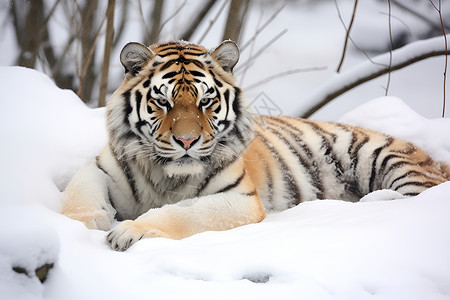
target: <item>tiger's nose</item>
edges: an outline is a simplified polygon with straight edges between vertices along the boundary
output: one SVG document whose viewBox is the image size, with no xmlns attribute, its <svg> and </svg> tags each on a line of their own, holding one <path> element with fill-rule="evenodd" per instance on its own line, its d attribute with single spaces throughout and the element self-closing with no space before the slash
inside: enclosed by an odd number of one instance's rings
<svg viewBox="0 0 450 300">
<path fill-rule="evenodd" d="M 187 150 L 191 148 L 200 138 L 200 136 L 188 139 L 181 137 L 178 138 L 174 136 L 174 140 L 185 149 Z"/>
</svg>

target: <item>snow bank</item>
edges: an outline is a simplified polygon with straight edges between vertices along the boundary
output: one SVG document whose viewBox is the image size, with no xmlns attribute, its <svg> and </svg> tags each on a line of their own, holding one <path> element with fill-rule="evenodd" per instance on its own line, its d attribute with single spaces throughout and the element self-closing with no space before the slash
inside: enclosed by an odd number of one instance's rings
<svg viewBox="0 0 450 300">
<path fill-rule="evenodd" d="M 440 161 L 450 162 L 450 125 L 450 119 L 446 118 L 428 119 L 421 116 L 405 104 L 401 99 L 394 97 L 383 97 L 375 99 L 368 103 L 360 106 L 340 118 L 340 122 L 348 123 L 353 125 L 378 131 L 412 142 L 428 152 L 435 160 Z"/>
<path fill-rule="evenodd" d="M 106 132 L 104 128 L 104 109 L 89 109 L 72 91 L 58 89 L 49 78 L 34 70 L 17 67 L 0 67 L 0 72 L 2 80 L 0 118 L 2 126 L 0 126 L 0 136 L 2 140 L 2 155 L 0 155 L 2 194 L 1 201 L 33 201 L 42 202 L 55 211 L 59 211 L 59 192 L 72 176 L 75 170 L 83 165 L 101 151 L 106 142 Z"/>
<path fill-rule="evenodd" d="M 58 214 L 61 191 L 75 170 L 99 153 L 105 142 L 104 110 L 88 109 L 73 93 L 56 88 L 47 77 L 37 72 L 21 68 L 0 68 L 1 83 L 0 137 L 3 141 L 0 156 L 2 168 L 0 182 L 0 294 L 8 299 L 174 299 L 246 299 L 448 299 L 450 295 L 450 221 L 450 182 L 433 188 L 416 197 L 389 201 L 381 201 L 394 195 L 385 191 L 371 194 L 366 202 L 350 203 L 334 200 L 312 201 L 283 212 L 270 215 L 263 222 L 223 232 L 206 232 L 178 241 L 159 238 L 140 241 L 124 253 L 113 252 L 105 243 L 105 232 L 89 230 L 80 223 Z M 350 113 L 343 119 L 350 123 L 380 130 L 426 145 L 436 158 L 450 163 L 448 137 L 450 120 L 427 120 L 420 117 L 395 98 L 381 98 Z M 10 271 L 16 265 L 22 265 L 31 275 L 37 266 L 51 262 L 56 263 L 43 284 L 34 275 L 28 276 Z"/>
</svg>

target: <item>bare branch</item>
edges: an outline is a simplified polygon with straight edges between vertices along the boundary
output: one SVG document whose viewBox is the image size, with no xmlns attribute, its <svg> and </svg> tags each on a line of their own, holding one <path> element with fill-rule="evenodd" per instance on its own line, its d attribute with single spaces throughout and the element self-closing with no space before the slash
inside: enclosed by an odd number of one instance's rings
<svg viewBox="0 0 450 300">
<path fill-rule="evenodd" d="M 143 39 L 144 41 L 148 41 L 150 36 L 150 32 L 148 28 L 149 28 L 148 23 L 147 25 L 146 20 L 143 11 L 141 0 L 138 0 L 138 9 L 140 18 L 142 23 L 143 23 L 144 35 L 145 36 Z"/>
<path fill-rule="evenodd" d="M 209 21 L 209 25 L 205 31 L 200 38 L 198 42 L 198 44 L 202 43 L 203 40 L 209 32 L 212 27 L 222 12 L 229 1 L 230 0 L 225 0 L 215 16 Z"/>
<path fill-rule="evenodd" d="M 198 11 L 197 15 L 193 18 L 192 22 L 188 25 L 186 31 L 181 35 L 181 39 L 184 40 L 190 40 L 190 39 L 195 31 L 203 20 L 214 5 L 217 2 L 214 0 L 207 0 L 207 1 L 199 11 Z"/>
<path fill-rule="evenodd" d="M 349 34 L 348 39 L 352 42 L 353 46 L 365 56 L 370 62 L 374 64 L 378 64 L 377 62 L 373 61 L 371 57 L 367 54 L 367 52 L 360 48 L 352 38 Z M 346 31 L 347 29 L 346 25 L 341 15 L 340 10 L 337 4 L 336 0 L 335 1 L 336 7 L 339 19 L 344 27 Z"/>
<path fill-rule="evenodd" d="M 171 20 L 176 17 L 186 4 L 187 2 L 187 0 L 184 0 L 180 6 L 176 9 L 174 13 L 167 18 L 161 25 L 158 31 L 158 36 L 159 34 L 167 23 Z"/>
<path fill-rule="evenodd" d="M 336 72 L 339 73 L 343 63 L 345 56 L 347 48 L 348 41 L 350 36 L 350 32 L 353 25 L 356 13 L 357 6 L 358 2 L 358 0 L 355 0 L 351 19 L 347 30 L 346 31 L 346 35 L 343 49 L 340 61 Z M 337 0 L 335 0 L 335 4 L 337 8 L 338 7 Z"/>
<path fill-rule="evenodd" d="M 271 23 L 284 8 L 286 6 L 286 2 L 285 2 L 277 8 L 261 27 L 258 28 L 255 33 L 250 40 L 246 42 L 243 46 L 240 47 L 240 50 L 243 51 L 252 43 L 253 43 L 259 34 Z"/>
<path fill-rule="evenodd" d="M 390 84 L 391 78 L 391 71 L 390 71 L 392 64 L 392 57 L 393 43 L 392 32 L 391 13 L 391 0 L 388 0 L 388 17 L 389 37 L 389 64 L 388 68 L 389 68 L 387 83 L 386 87 L 385 96 L 387 96 L 389 91 Z"/>
<path fill-rule="evenodd" d="M 440 18 L 441 28 L 443 33 L 445 49 L 445 63 L 443 77 L 444 75 L 443 86 L 443 104 L 442 117 L 445 117 L 446 101 L 446 83 L 448 60 L 448 49 L 447 38 L 443 21 L 442 13 L 441 0 L 439 0 L 439 7 L 437 8 L 434 3 L 430 0 L 431 3 L 438 13 Z"/>
<path fill-rule="evenodd" d="M 268 48 L 285 34 L 286 34 L 288 30 L 286 29 L 284 29 L 256 52 L 250 59 L 237 68 L 235 72 L 238 72 L 244 68 L 249 64 L 253 63 L 254 60 L 264 52 Z"/>
<path fill-rule="evenodd" d="M 263 79 L 244 88 L 245 91 L 250 90 L 257 87 L 276 79 L 290 75 L 295 74 L 309 72 L 326 70 L 328 68 L 325 66 L 322 66 L 318 67 L 302 68 L 290 70 L 278 73 Z"/>
<path fill-rule="evenodd" d="M 120 16 L 119 26 L 117 26 L 117 31 L 115 31 L 113 45 L 112 47 L 115 48 L 121 37 L 124 31 L 128 15 L 129 4 L 129 0 L 124 0 L 120 2 L 122 2 L 122 6 Z"/>
<path fill-rule="evenodd" d="M 379 64 L 375 65 L 369 62 L 365 62 L 346 72 L 338 74 L 331 80 L 322 86 L 312 95 L 304 101 L 303 112 L 298 113 L 302 117 L 307 118 L 334 99 L 348 91 L 366 82 L 392 71 L 398 70 L 417 62 L 428 58 L 447 54 L 447 51 L 442 43 L 441 37 L 436 37 L 425 40 L 413 42 L 401 48 L 392 51 L 392 56 L 393 62 L 391 67 L 387 66 L 383 66 Z M 380 62 L 389 62 L 390 53 L 385 53 L 373 59 Z"/>
<path fill-rule="evenodd" d="M 434 28 L 438 30 L 441 30 L 441 27 L 443 23 L 441 24 L 437 24 L 426 16 L 422 14 L 421 14 L 402 3 L 401 3 L 396 0 L 391 0 L 392 4 L 393 4 L 404 10 L 409 13 L 415 16 L 423 21 L 427 23 Z M 444 28 L 448 30 L 450 30 L 445 24 L 444 23 Z M 435 5 L 430 1 L 435 8 L 436 9 Z"/>
</svg>

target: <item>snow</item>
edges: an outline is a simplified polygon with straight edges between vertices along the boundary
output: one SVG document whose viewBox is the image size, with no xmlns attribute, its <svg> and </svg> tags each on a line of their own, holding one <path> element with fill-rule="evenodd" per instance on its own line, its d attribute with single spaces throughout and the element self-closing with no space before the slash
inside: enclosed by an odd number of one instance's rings
<svg viewBox="0 0 450 300">
<path fill-rule="evenodd" d="M 87 108 L 73 92 L 57 88 L 49 78 L 36 71 L 15 67 L 0 67 L 0 140 L 0 299 L 174 299 L 421 299 L 450 299 L 450 181 L 412 198 L 404 198 L 397 193 L 387 190 L 373 192 L 355 203 L 332 200 L 312 201 L 280 213 L 269 215 L 263 222 L 223 232 L 206 232 L 178 241 L 159 238 L 140 241 L 124 253 L 113 252 L 105 242 L 105 232 L 87 229 L 84 225 L 60 215 L 61 193 L 75 172 L 99 153 L 107 140 L 104 125 L 105 110 Z M 338 78 L 360 76 L 362 71 L 377 67 L 365 62 L 366 58 L 350 44 L 341 75 L 335 74 L 346 32 L 338 19 L 333 1 L 288 1 L 285 8 L 257 39 L 255 44 L 242 51 L 236 70 L 271 39 L 284 30 L 289 29 L 278 41 L 263 51 L 247 71 L 235 72 L 243 88 L 277 73 L 301 68 L 326 67 L 325 71 L 301 73 L 280 78 L 246 91 L 249 101 L 268 109 L 267 104 L 275 104 L 277 113 L 293 115 L 305 110 L 314 97 L 330 91 Z M 413 142 L 427 151 L 435 159 L 450 164 L 450 119 L 436 119 L 441 115 L 444 56 L 426 60 L 392 73 L 389 94 L 397 97 L 379 97 L 385 94 L 386 76 L 375 79 L 341 96 L 314 115 L 313 119 L 336 120 L 379 131 Z M 360 1 L 351 36 L 361 48 L 385 51 L 388 44 L 386 1 Z M 245 44 L 280 4 L 273 1 L 254 1 L 249 12 L 240 44 Z M 407 32 L 407 41 L 420 39 L 428 28 L 424 22 L 393 5 L 393 35 Z M 13 65 L 18 52 L 11 24 L 7 21 L 2 28 L 0 65 Z M 51 21 L 52 40 L 60 52 L 69 35 L 62 6 Z M 134 4 L 130 8 L 131 21 L 120 44 L 142 40 L 138 7 Z M 202 43 L 209 49 L 220 45 L 225 15 L 222 14 Z M 110 86 L 117 87 L 124 71 L 118 59 L 120 48 L 112 54 Z M 172 39 L 185 27 L 184 18 L 174 18 L 161 33 L 161 39 Z M 438 22 L 438 14 L 425 1 L 415 3 L 415 8 L 430 20 Z M 354 1 L 339 0 L 338 4 L 344 21 L 349 22 Z M 197 42 L 221 6 L 216 5 L 191 41 Z M 41 284 L 34 271 L 45 264 L 54 264 L 46 281 Z M 166 6 L 166 17 L 172 14 L 182 1 L 174 1 Z M 198 9 L 198 2 L 187 1 L 184 12 Z M 13 272 L 12 267 L 22 267 L 28 275 Z M 5 18 L 8 10 L 6 1 L 3 5 Z M 443 1 L 444 20 L 448 10 Z M 75 64 L 68 63 L 66 68 L 75 69 Z M 444 43 L 436 38 L 436 48 Z M 96 54 L 100 59 L 103 52 L 100 48 Z M 102 35 L 98 43 L 103 46 Z"/>
<path fill-rule="evenodd" d="M 450 181 L 431 189 L 416 197 L 402 199 L 390 191 L 379 191 L 366 196 L 363 202 L 351 203 L 335 200 L 322 200 L 305 203 L 284 212 L 269 215 L 263 222 L 221 232 L 205 232 L 179 241 L 160 238 L 142 240 L 123 253 L 112 251 L 105 242 L 106 232 L 87 229 L 84 225 L 59 214 L 61 193 L 70 178 L 80 167 L 97 155 L 106 141 L 104 126 L 104 109 L 89 109 L 71 92 L 58 89 L 46 76 L 36 71 L 17 67 L 0 67 L 1 83 L 0 137 L 3 141 L 0 156 L 2 168 L 0 180 L 0 293 L 3 299 L 175 299 L 244 299 L 450 299 L 450 200 Z M 341 118 L 346 122 L 391 133 L 425 146 L 436 159 L 450 163 L 449 119 L 424 119 L 396 97 L 382 97 L 364 105 Z M 32 273 L 38 266 L 54 263 L 47 280 L 42 284 Z M 11 268 L 19 265 L 29 271 L 30 276 L 14 272 Z"/>
</svg>

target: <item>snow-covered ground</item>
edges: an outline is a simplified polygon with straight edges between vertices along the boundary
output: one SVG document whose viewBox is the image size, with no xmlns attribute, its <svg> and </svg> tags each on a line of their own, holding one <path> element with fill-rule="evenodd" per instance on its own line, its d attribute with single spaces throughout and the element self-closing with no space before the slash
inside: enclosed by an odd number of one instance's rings
<svg viewBox="0 0 450 300">
<path fill-rule="evenodd" d="M 0 67 L 1 83 L 0 138 L 2 142 L 0 161 L 2 167 L 0 181 L 0 296 L 7 299 L 225 299 L 450 299 L 450 181 L 412 198 L 387 201 L 393 195 L 388 191 L 378 191 L 359 204 L 327 199 L 304 204 L 284 212 L 270 215 L 263 222 L 224 232 L 207 232 L 178 241 L 159 238 L 140 241 L 124 253 L 112 251 L 105 243 L 105 232 L 89 230 L 79 223 L 58 214 L 62 190 L 75 171 L 98 154 L 106 140 L 104 125 L 104 109 L 89 109 L 71 92 L 58 89 L 46 76 L 36 71 L 17 67 Z M 347 114 L 343 121 L 387 132 L 414 142 L 427 149 L 436 159 L 450 163 L 450 119 L 429 120 L 421 117 L 396 98 L 379 98 Z M 46 281 L 42 284 L 33 271 L 45 264 L 54 264 Z M 27 270 L 28 275 L 13 272 L 14 266 Z"/>
<path fill-rule="evenodd" d="M 49 78 L 35 71 L 14 67 L 0 67 L 0 220 L 0 299 L 11 299 L 208 299 L 450 299 L 450 182 L 443 184 L 413 198 L 383 201 L 397 196 L 386 190 L 371 194 L 358 203 L 328 200 L 310 202 L 281 213 L 270 215 L 263 222 L 224 232 L 205 232 L 180 241 L 161 239 L 142 240 L 124 253 L 114 252 L 105 244 L 105 232 L 91 230 L 59 214 L 61 193 L 74 173 L 99 153 L 105 144 L 104 109 L 88 109 L 73 92 L 57 89 Z M 254 47 L 255 52 L 286 27 L 289 31 L 258 58 L 244 76 L 242 71 L 237 74 L 243 88 L 276 73 L 299 68 L 325 66 L 326 70 L 287 76 L 246 91 L 249 101 L 258 100 L 261 92 L 278 106 L 282 114 L 296 115 L 310 96 L 320 91 L 335 75 L 334 71 L 340 57 L 345 32 L 337 17 L 333 1 L 291 1 L 258 39 Z M 345 94 L 316 114 L 315 119 L 338 120 L 388 133 L 415 143 L 426 150 L 436 159 L 450 164 L 450 119 L 439 119 L 442 107 L 443 57 L 436 57 L 393 73 L 389 95 L 398 96 L 372 99 L 384 95 L 387 78 L 382 77 Z M 387 43 L 386 5 L 381 1 L 360 1 L 352 33 L 359 46 L 370 48 Z M 242 40 L 249 40 L 258 26 L 269 17 L 277 5 L 272 1 L 255 1 Z M 421 32 L 422 23 L 394 6 L 393 30 L 407 27 L 412 39 Z M 0 65 L 11 65 L 15 57 L 13 34 L 3 26 Z M 344 64 L 344 72 L 367 60 L 358 50 L 350 49 Z M 113 53 L 111 84 L 117 86 L 122 72 L 117 53 Z M 213 48 L 219 43 L 222 29 L 214 27 L 202 44 Z M 42 284 L 34 271 L 42 266 L 54 263 L 47 280 Z M 338 0 L 344 20 L 349 21 L 353 1 Z M 179 18 L 162 33 L 166 40 L 184 24 Z M 141 34 L 130 27 L 124 42 L 140 40 Z M 416 1 L 419 12 L 430 12 L 425 2 Z M 242 53 L 240 64 L 244 64 L 251 54 L 250 47 Z M 207 20 L 214 16 L 221 5 L 217 5 Z M 196 9 L 191 3 L 185 9 Z M 28 273 L 16 273 L 12 268 Z"/>
</svg>

